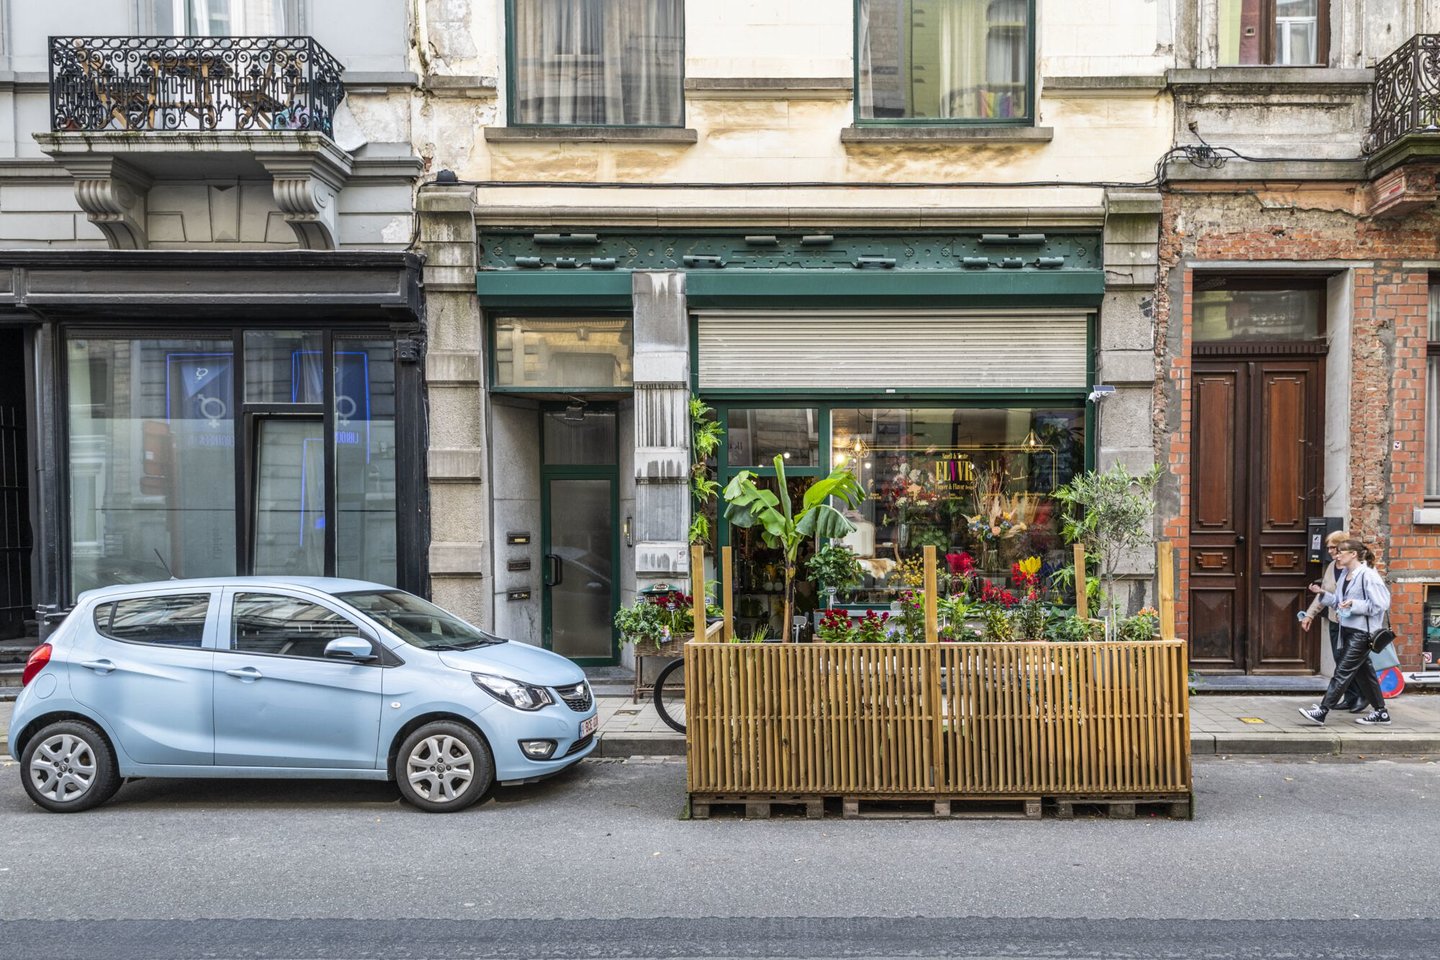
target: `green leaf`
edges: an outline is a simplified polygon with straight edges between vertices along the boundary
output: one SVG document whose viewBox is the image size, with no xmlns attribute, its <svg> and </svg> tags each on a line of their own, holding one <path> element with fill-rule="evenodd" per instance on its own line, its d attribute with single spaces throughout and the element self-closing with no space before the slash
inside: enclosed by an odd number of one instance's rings
<svg viewBox="0 0 1440 960">
<path fill-rule="evenodd" d="M 796 524 L 796 531 L 805 537 L 837 538 L 845 536 L 854 530 L 855 526 L 839 511 L 832 506 L 822 503 L 804 512 Z"/>
<path fill-rule="evenodd" d="M 809 509 L 833 497 L 852 507 L 857 506 L 863 499 L 863 491 L 853 473 L 847 470 L 839 469 L 832 472 L 830 476 L 815 483 L 805 492 L 803 504 L 805 509 Z"/>
</svg>

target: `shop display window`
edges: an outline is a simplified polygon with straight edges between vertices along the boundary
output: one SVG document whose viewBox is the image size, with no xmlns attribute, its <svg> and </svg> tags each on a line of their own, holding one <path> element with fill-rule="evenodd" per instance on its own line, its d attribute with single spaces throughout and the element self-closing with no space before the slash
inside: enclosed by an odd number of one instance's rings
<svg viewBox="0 0 1440 960">
<path fill-rule="evenodd" d="M 818 466 L 820 462 L 817 410 L 810 408 L 778 409 L 747 408 L 729 410 L 726 422 L 727 448 L 727 464 L 731 467 L 772 467 L 776 455 L 782 456 L 787 468 Z"/>
<path fill-rule="evenodd" d="M 996 584 L 1008 582 L 1014 564 L 1029 560 L 1044 578 L 1071 560 L 1053 491 L 1085 469 L 1084 410 L 1079 407 L 836 407 L 819 410 L 821 423 L 829 425 L 822 454 L 829 462 L 788 479 L 792 501 L 798 504 L 815 475 L 837 467 L 852 470 L 865 494 L 862 504 L 847 514 L 857 528 L 845 541 L 861 562 L 863 583 L 837 597 L 840 605 L 888 608 L 917 583 L 925 545 L 936 546 L 943 575 L 969 567 Z M 728 534 L 736 565 L 737 632 L 745 636 L 761 628 L 771 637 L 779 636 L 784 564 L 778 550 L 765 548 L 757 531 L 731 528 Z M 815 544 L 806 543 L 797 570 L 796 616 L 808 616 L 827 601 L 813 586 L 803 567 Z M 726 467 L 727 479 L 749 461 L 732 459 Z M 727 424 L 749 422 L 734 415 L 752 411 L 730 410 Z"/>
</svg>

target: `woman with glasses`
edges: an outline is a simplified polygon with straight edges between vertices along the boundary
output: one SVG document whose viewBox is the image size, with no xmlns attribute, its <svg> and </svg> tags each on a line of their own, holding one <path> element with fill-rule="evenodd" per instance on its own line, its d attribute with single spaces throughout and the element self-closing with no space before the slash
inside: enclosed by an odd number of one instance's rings
<svg viewBox="0 0 1440 960">
<path fill-rule="evenodd" d="M 1341 659 L 1341 626 L 1338 612 L 1335 607 L 1325 608 L 1320 597 L 1325 593 L 1333 593 L 1336 588 L 1337 574 L 1336 553 L 1339 543 L 1350 538 L 1348 531 L 1341 530 L 1330 533 L 1325 541 L 1330 560 L 1318 585 L 1312 583 L 1309 588 L 1315 595 L 1302 617 L 1300 624 L 1302 630 L 1308 632 L 1313 622 L 1323 611 L 1327 625 L 1334 664 L 1338 666 Z M 1352 682 L 1345 690 L 1337 709 L 1358 713 L 1366 712 L 1369 708 L 1357 695 L 1356 685 Z"/>
<path fill-rule="evenodd" d="M 1382 626 L 1391 601 L 1388 588 L 1376 570 L 1361 561 L 1369 553 L 1361 541 L 1350 538 L 1338 543 L 1336 553 L 1337 578 L 1335 590 L 1318 594 L 1322 605 L 1336 609 L 1340 618 L 1341 655 L 1325 695 L 1320 704 L 1299 710 L 1308 721 L 1323 725 L 1329 711 L 1338 705 L 1345 690 L 1353 680 L 1359 693 L 1374 709 L 1356 722 L 1365 725 L 1388 725 L 1392 721 L 1386 709 L 1378 679 L 1369 657 L 1371 633 Z"/>
</svg>

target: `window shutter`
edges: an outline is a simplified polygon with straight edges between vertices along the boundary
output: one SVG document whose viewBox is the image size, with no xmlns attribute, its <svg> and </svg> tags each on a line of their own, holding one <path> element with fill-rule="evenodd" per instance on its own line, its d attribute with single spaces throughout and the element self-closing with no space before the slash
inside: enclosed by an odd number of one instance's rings
<svg viewBox="0 0 1440 960">
<path fill-rule="evenodd" d="M 714 390 L 778 387 L 825 389 L 867 389 L 1086 388 L 1087 314 L 1077 311 L 1030 311 L 1015 311 L 836 314 L 820 312 L 763 312 L 715 311 L 698 313 L 699 388 Z"/>
</svg>

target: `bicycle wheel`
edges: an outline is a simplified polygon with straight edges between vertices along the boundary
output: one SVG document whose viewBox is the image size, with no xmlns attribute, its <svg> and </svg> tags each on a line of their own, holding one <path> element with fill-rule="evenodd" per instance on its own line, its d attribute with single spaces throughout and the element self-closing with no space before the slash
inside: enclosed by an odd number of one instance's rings
<svg viewBox="0 0 1440 960">
<path fill-rule="evenodd" d="M 666 665 L 659 674 L 655 682 L 653 698 L 657 714 L 669 727 L 682 734 L 686 732 L 686 713 L 684 679 L 684 658 L 682 657 Z"/>
</svg>

